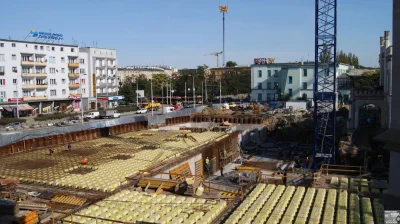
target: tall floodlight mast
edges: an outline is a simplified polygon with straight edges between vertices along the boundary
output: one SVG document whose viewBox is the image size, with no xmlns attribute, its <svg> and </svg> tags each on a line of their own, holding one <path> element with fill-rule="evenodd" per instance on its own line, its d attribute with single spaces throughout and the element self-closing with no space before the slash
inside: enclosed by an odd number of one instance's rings
<svg viewBox="0 0 400 224">
<path fill-rule="evenodd" d="M 223 42 L 222 59 L 222 67 L 225 67 L 225 54 L 226 56 L 225 51 L 225 12 L 226 14 L 228 10 L 228 6 L 227 5 L 225 6 L 219 6 L 220 11 L 223 15 Z"/>
<path fill-rule="evenodd" d="M 314 147 L 313 168 L 317 169 L 320 164 L 335 164 L 335 130 L 336 108 L 336 52 L 337 30 L 337 0 L 315 0 L 315 55 L 314 86 Z"/>
</svg>

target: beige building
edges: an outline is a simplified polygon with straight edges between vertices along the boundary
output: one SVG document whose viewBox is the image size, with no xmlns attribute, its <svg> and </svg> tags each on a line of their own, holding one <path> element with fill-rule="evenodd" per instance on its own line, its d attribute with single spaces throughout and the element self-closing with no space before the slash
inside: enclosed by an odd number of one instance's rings
<svg viewBox="0 0 400 224">
<path fill-rule="evenodd" d="M 158 74 L 165 74 L 169 76 L 170 76 L 178 70 L 168 66 L 129 66 L 127 67 L 122 67 L 118 68 L 118 70 L 117 74 L 121 81 L 122 82 L 129 77 L 136 77 L 140 75 L 145 75 L 148 79 L 152 78 L 153 75 Z"/>
</svg>

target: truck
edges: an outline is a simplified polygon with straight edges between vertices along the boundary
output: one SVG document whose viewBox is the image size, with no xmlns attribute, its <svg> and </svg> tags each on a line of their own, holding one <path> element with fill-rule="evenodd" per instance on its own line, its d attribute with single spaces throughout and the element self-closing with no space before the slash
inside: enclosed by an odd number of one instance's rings
<svg viewBox="0 0 400 224">
<path fill-rule="evenodd" d="M 145 102 L 143 103 L 142 103 L 141 107 L 146 109 L 150 111 L 151 110 L 155 111 L 160 109 L 161 108 L 161 104 L 160 103 L 152 102 L 154 103 Z"/>
<path fill-rule="evenodd" d="M 115 110 L 103 110 L 105 111 L 100 111 L 100 116 L 98 117 L 103 118 L 118 118 L 120 117 L 120 113 L 119 113 Z"/>
<path fill-rule="evenodd" d="M 99 112 L 90 112 L 83 117 L 89 119 L 94 119 L 99 118 L 100 114 Z"/>
</svg>

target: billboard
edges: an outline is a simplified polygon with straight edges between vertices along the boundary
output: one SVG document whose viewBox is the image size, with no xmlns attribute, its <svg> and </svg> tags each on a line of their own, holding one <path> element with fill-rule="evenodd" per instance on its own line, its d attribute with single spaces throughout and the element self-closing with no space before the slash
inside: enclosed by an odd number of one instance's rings
<svg viewBox="0 0 400 224">
<path fill-rule="evenodd" d="M 138 96 L 138 98 L 142 98 L 145 97 L 144 92 L 144 90 L 136 90 L 136 92 Z"/>
<path fill-rule="evenodd" d="M 96 88 L 97 90 L 96 81 L 96 76 L 93 72 L 92 77 L 92 90 L 93 88 L 92 92 L 94 97 L 96 97 Z"/>
</svg>

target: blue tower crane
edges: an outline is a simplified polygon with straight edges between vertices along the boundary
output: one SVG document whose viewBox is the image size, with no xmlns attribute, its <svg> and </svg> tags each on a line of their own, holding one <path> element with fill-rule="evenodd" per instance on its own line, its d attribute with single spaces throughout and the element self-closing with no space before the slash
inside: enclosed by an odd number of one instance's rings
<svg viewBox="0 0 400 224">
<path fill-rule="evenodd" d="M 335 164 L 335 131 L 336 109 L 336 52 L 337 30 L 337 0 L 315 0 L 315 59 L 314 82 L 314 94 L 313 98 L 314 104 L 314 149 L 313 164 L 315 170 L 322 164 Z"/>
</svg>

